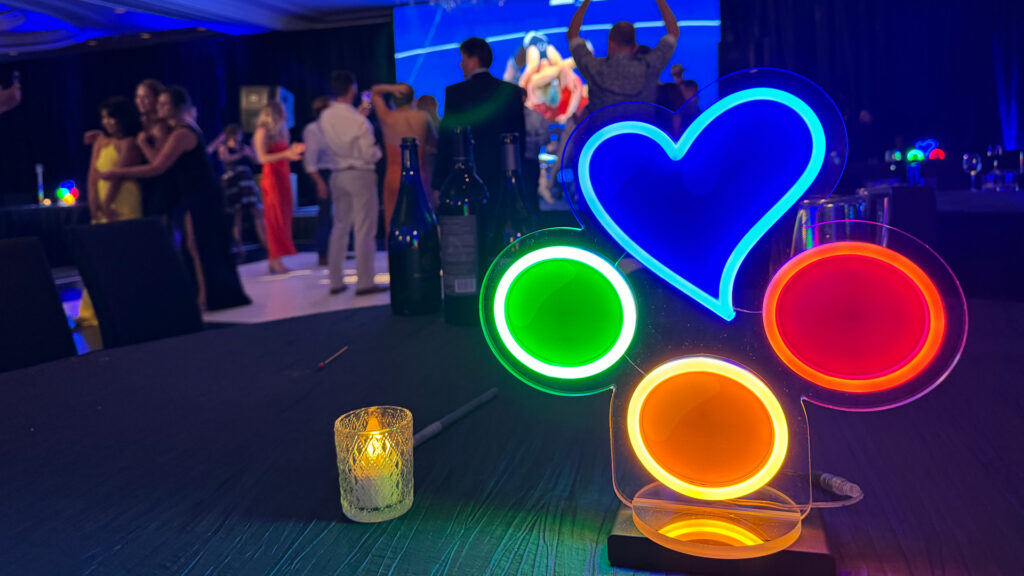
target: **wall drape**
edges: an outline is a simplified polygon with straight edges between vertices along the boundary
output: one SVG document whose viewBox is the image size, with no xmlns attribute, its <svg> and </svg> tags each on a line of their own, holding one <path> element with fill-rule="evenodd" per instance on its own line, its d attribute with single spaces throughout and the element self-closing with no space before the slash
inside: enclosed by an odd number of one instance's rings
<svg viewBox="0 0 1024 576">
<path fill-rule="evenodd" d="M 756 65 L 791 69 L 819 83 L 836 101 L 850 125 L 857 122 L 861 110 L 870 110 L 877 127 L 881 147 L 892 147 L 900 137 L 904 146 L 912 146 L 915 140 L 934 136 L 950 152 L 979 151 L 1004 140 L 1010 145 L 1021 125 L 1021 74 L 1015 73 L 1023 62 L 1024 43 L 1018 39 L 1024 19 L 1024 2 L 989 0 L 966 2 L 951 0 L 860 0 L 849 2 L 810 0 L 721 0 L 723 41 L 720 47 L 720 68 L 723 74 Z"/>
</svg>

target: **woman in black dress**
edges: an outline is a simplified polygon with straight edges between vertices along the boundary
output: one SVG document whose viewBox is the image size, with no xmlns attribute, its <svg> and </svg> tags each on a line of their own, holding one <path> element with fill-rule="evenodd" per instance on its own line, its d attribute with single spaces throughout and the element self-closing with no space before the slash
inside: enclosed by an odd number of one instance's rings
<svg viewBox="0 0 1024 576">
<path fill-rule="evenodd" d="M 158 96 L 167 89 L 164 84 L 154 79 L 144 79 L 137 85 L 134 100 L 142 126 L 142 133 L 136 138 L 145 138 L 152 149 L 160 150 L 170 134 L 171 127 L 167 120 L 160 117 L 157 107 Z M 140 181 L 143 191 L 143 202 L 144 216 L 161 218 L 167 225 L 173 208 L 169 188 L 174 185 L 165 177 L 160 176 Z"/>
<path fill-rule="evenodd" d="M 145 165 L 113 170 L 99 174 L 102 179 L 152 178 L 162 176 L 168 188 L 172 209 L 171 224 L 180 232 L 183 256 L 191 272 L 196 286 L 199 305 L 202 310 L 217 310 L 251 303 L 241 286 L 230 250 L 230 231 L 226 221 L 224 196 L 207 156 L 205 143 L 198 127 L 187 119 L 186 115 L 191 106 L 191 100 L 186 90 L 180 87 L 171 87 L 160 94 L 157 105 L 160 117 L 169 123 L 171 131 L 159 151 L 143 137 L 139 137 L 139 145 L 149 162 Z"/>
</svg>

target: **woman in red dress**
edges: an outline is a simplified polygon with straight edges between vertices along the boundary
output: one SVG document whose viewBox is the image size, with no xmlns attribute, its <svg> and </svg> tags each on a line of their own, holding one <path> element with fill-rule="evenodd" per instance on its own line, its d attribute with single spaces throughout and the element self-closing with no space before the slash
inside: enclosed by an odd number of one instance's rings
<svg viewBox="0 0 1024 576">
<path fill-rule="evenodd" d="M 260 112 L 253 141 L 258 160 L 263 166 L 260 183 L 263 198 L 266 235 L 270 274 L 280 274 L 290 271 L 283 264 L 283 256 L 296 253 L 292 238 L 293 195 L 290 178 L 290 162 L 301 160 L 304 147 L 301 143 L 289 144 L 286 112 L 282 103 L 277 100 L 264 107 Z"/>
</svg>

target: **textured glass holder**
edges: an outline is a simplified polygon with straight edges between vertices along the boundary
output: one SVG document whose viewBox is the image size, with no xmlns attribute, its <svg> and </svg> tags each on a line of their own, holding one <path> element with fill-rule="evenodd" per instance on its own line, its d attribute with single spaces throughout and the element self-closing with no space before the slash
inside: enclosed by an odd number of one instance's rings
<svg viewBox="0 0 1024 576">
<path fill-rule="evenodd" d="M 413 502 L 413 420 L 410 411 L 401 407 L 383 406 L 359 409 L 342 415 L 336 422 L 334 428 L 342 509 L 346 517 L 357 522 L 379 522 L 396 518 L 409 510 Z"/>
</svg>

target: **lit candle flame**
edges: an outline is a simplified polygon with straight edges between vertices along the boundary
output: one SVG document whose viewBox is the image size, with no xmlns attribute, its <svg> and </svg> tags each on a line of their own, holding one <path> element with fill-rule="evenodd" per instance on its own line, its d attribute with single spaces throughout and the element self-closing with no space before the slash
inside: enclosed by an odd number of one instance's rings
<svg viewBox="0 0 1024 576">
<path fill-rule="evenodd" d="M 366 427 L 366 431 L 372 433 L 366 444 L 365 448 L 362 455 L 360 464 L 370 470 L 377 469 L 386 464 L 386 458 L 390 455 L 391 459 L 395 459 L 390 441 L 388 439 L 386 434 L 382 432 L 383 428 L 376 413 L 372 413 L 369 417 Z"/>
</svg>

